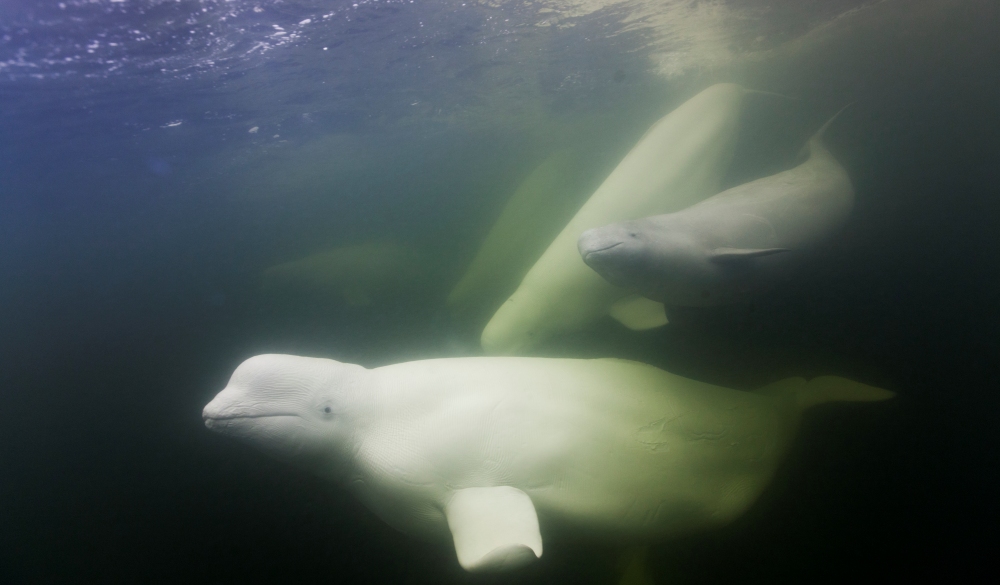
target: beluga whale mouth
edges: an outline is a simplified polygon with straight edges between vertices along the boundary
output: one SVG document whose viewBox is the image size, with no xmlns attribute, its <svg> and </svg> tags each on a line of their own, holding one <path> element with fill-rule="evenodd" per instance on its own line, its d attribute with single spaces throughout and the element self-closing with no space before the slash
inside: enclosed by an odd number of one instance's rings
<svg viewBox="0 0 1000 585">
<path fill-rule="evenodd" d="M 215 430 L 220 430 L 240 421 L 249 421 L 257 419 L 277 418 L 281 417 L 300 418 L 299 414 L 290 410 L 278 410 L 266 411 L 259 409 L 237 407 L 227 401 L 214 400 L 204 407 L 202 417 L 206 427 Z"/>
<path fill-rule="evenodd" d="M 226 414 L 210 415 L 203 412 L 203 419 L 206 427 L 213 428 L 214 424 L 224 421 L 232 421 L 250 419 L 277 418 L 278 417 L 298 417 L 298 415 L 293 413 L 283 413 L 242 414 Z"/>
<path fill-rule="evenodd" d="M 281 412 L 251 413 L 242 413 L 238 412 L 234 413 L 209 413 L 207 407 L 203 412 L 203 418 L 207 420 L 210 419 L 219 420 L 249 418 L 261 418 L 285 416 L 298 417 L 299 413 L 279 411 Z"/>
<path fill-rule="evenodd" d="M 590 260 L 599 256 L 604 252 L 620 246 L 624 244 L 624 240 L 599 229 L 591 229 L 582 233 L 578 239 L 577 245 L 578 250 L 585 262 L 589 264 Z"/>
<path fill-rule="evenodd" d="M 616 247 L 622 245 L 623 242 L 616 242 L 616 243 L 605 246 L 599 248 L 586 250 L 584 253 L 584 259 L 585 261 L 592 256 L 611 249 Z"/>
</svg>

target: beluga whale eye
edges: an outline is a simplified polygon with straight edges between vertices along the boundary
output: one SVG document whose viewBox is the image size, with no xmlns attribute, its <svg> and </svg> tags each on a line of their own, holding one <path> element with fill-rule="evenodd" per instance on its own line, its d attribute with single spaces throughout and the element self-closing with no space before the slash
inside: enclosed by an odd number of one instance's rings
<svg viewBox="0 0 1000 585">
<path fill-rule="evenodd" d="M 330 401 L 324 401 L 317 406 L 320 416 L 327 419 L 331 418 L 335 415 L 337 410 L 334 404 Z"/>
</svg>

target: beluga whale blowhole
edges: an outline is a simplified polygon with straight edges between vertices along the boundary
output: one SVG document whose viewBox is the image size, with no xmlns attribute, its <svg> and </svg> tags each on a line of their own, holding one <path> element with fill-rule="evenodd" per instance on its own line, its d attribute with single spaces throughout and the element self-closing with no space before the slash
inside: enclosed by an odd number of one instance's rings
<svg viewBox="0 0 1000 585">
<path fill-rule="evenodd" d="M 613 538 L 648 538 L 679 534 L 725 524 L 746 511 L 766 487 L 795 436 L 803 409 L 830 401 L 881 401 L 893 393 L 841 378 L 785 379 L 753 392 L 737 391 L 688 379 L 639 363 L 613 359 L 455 358 L 409 362 L 372 369 L 332 360 L 284 355 L 261 355 L 246 360 L 235 370 L 227 386 L 203 410 L 207 428 L 244 441 L 278 457 L 307 467 L 343 486 L 389 525 L 415 536 L 453 542 L 459 564 L 468 571 L 505 570 L 531 563 L 543 555 L 543 536 L 558 528 Z"/>
<path fill-rule="evenodd" d="M 847 172 L 824 145 L 822 138 L 839 111 L 804 146 L 809 158 L 796 168 L 734 187 L 677 212 L 617 223 L 585 231 L 577 242 L 582 260 L 611 284 L 631 290 L 669 306 L 708 306 L 743 302 L 771 288 L 811 251 L 828 241 L 845 222 L 853 206 L 854 189 Z"/>
</svg>

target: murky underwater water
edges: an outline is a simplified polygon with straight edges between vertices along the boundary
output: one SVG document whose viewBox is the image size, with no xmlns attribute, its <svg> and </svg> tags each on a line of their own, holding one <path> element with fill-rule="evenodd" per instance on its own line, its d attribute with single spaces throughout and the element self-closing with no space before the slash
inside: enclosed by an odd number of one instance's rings
<svg viewBox="0 0 1000 585">
<path fill-rule="evenodd" d="M 657 119 L 712 83 L 729 81 L 794 98 L 748 97 L 723 189 L 794 167 L 804 141 L 836 110 L 854 103 L 830 129 L 826 141 L 855 184 L 855 205 L 842 231 L 789 280 L 749 305 L 671 311 L 668 326 L 635 333 L 609 318 L 554 335 L 530 350 L 532 356 L 631 359 L 724 387 L 748 391 L 788 376 L 839 375 L 896 391 L 892 402 L 812 410 L 774 479 L 748 512 L 726 527 L 652 542 L 645 562 L 655 583 L 839 581 L 991 571 L 988 555 L 996 538 L 996 356 L 1000 153 L 999 8 L 987 0 L 887 0 L 883 2 L 491 1 L 266 2 L 260 1 L 5 2 L 0 11 L 0 578 L 6 583 L 280 582 L 284 581 L 618 583 L 625 540 L 546 531 L 543 560 L 516 573 L 483 576 L 464 573 L 449 542 L 422 542 L 391 529 L 341 488 L 205 429 L 200 411 L 249 356 L 272 352 L 325 357 L 372 367 L 426 358 L 482 355 L 479 334 L 537 256 Z M 527 201 L 512 224 L 538 226 L 495 246 L 503 260 L 487 265 L 463 299 L 453 293 L 495 224 L 530 184 L 551 195 L 540 208 Z"/>
</svg>

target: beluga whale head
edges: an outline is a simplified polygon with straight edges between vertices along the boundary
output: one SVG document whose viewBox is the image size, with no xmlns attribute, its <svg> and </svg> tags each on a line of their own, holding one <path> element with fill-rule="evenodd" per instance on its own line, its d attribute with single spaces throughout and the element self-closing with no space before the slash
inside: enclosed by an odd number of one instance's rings
<svg viewBox="0 0 1000 585">
<path fill-rule="evenodd" d="M 705 306 L 737 301 L 766 288 L 770 283 L 762 274 L 779 256 L 784 257 L 789 248 L 773 246 L 774 229 L 771 224 L 761 218 L 738 213 L 715 213 L 709 222 L 700 221 L 695 211 L 707 205 L 703 203 L 684 211 L 611 224 L 584 232 L 578 240 L 578 250 L 584 262 L 611 284 L 640 293 L 644 296 L 670 305 Z M 729 242 L 750 243 L 745 247 L 735 247 Z"/>
<path fill-rule="evenodd" d="M 682 280 L 696 273 L 702 273 L 709 269 L 698 244 L 683 230 L 674 230 L 668 225 L 655 226 L 659 229 L 650 229 L 652 217 L 641 220 L 621 222 L 585 231 L 578 240 L 578 249 L 585 263 L 613 285 L 645 291 L 670 284 L 662 280 Z"/>
<path fill-rule="evenodd" d="M 234 372 L 227 386 L 203 409 L 203 419 L 208 429 L 239 439 L 279 458 L 310 467 L 320 467 L 335 474 L 349 456 L 354 430 L 352 414 L 357 397 L 358 382 L 366 370 L 360 366 L 330 360 L 284 355 L 269 354 L 256 356 L 244 361 Z"/>
<path fill-rule="evenodd" d="M 644 242 L 637 228 L 631 220 L 585 231 L 578 240 L 578 249 L 585 263 L 603 276 L 611 283 L 617 285 L 624 281 L 630 281 L 626 276 L 642 273 L 647 266 Z"/>
</svg>

